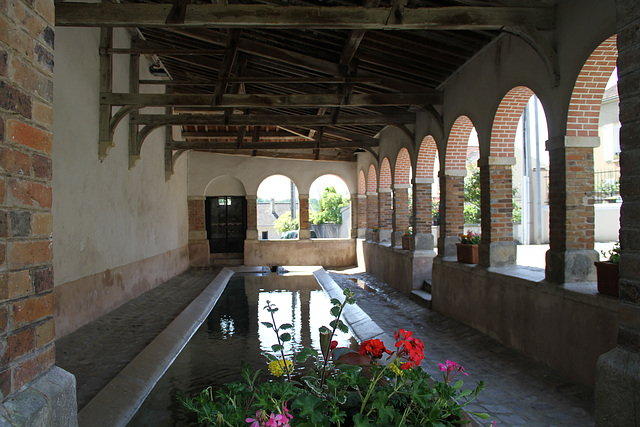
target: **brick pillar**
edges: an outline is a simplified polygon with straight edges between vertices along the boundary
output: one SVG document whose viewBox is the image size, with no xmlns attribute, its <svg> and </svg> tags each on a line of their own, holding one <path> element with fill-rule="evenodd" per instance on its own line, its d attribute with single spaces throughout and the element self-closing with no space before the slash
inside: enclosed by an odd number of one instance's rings
<svg viewBox="0 0 640 427">
<path fill-rule="evenodd" d="M 557 283 L 576 282 L 591 282 L 596 280 L 594 263 L 598 258 L 598 253 L 593 250 L 594 238 L 594 181 L 593 148 L 599 145 L 599 137 L 566 137 L 547 141 L 546 148 L 549 152 L 550 162 L 549 184 L 550 248 L 546 255 L 546 280 Z"/>
<path fill-rule="evenodd" d="M 358 195 L 352 195 L 350 202 L 350 218 L 351 222 L 350 233 L 350 238 L 354 238 L 354 239 L 358 237 L 358 227 L 359 207 L 358 202 L 359 200 Z"/>
<path fill-rule="evenodd" d="M 486 266 L 497 267 L 515 265 L 517 248 L 513 238 L 513 225 L 512 216 L 513 212 L 512 193 L 512 167 L 515 163 L 515 157 L 489 157 L 480 159 L 478 163 L 480 168 L 481 202 L 481 214 L 482 240 L 479 250 L 479 264 Z"/>
<path fill-rule="evenodd" d="M 637 231 L 640 227 L 640 193 L 637 186 L 640 181 L 640 165 L 636 159 L 640 158 L 640 117 L 637 113 L 640 109 L 640 100 L 637 89 L 640 78 L 640 66 L 637 60 L 640 50 L 640 8 L 636 0 L 617 0 L 618 29 L 618 70 L 620 94 L 620 118 L 622 126 L 620 136 L 621 153 L 620 157 L 621 173 L 620 188 L 623 201 L 620 235 L 621 243 L 620 273 L 619 328 L 617 347 L 599 358 L 596 370 L 595 399 L 595 422 L 597 427 L 630 425 L 630 420 L 637 420 L 640 410 L 640 369 L 640 276 L 640 241 L 637 237 Z"/>
<path fill-rule="evenodd" d="M 459 237 L 464 231 L 464 178 L 466 174 L 466 170 L 446 170 L 444 173 L 440 172 L 441 197 L 440 208 L 440 235 L 438 240 L 439 256 L 443 256 L 447 257 L 456 256 L 456 248 L 455 244 L 459 241 Z"/>
<path fill-rule="evenodd" d="M 206 227 L 206 221 L 205 208 L 206 198 L 201 196 L 194 196 L 187 199 L 188 211 L 189 245 L 190 266 L 209 266 L 210 250 L 209 242 L 207 238 Z"/>
<path fill-rule="evenodd" d="M 310 239 L 309 218 L 309 194 L 299 194 L 299 222 L 300 226 L 299 233 L 299 239 Z"/>
<path fill-rule="evenodd" d="M 409 198 L 409 191 L 410 185 L 406 184 L 397 184 L 393 186 L 393 212 L 392 225 L 393 229 L 392 242 L 392 246 L 402 246 L 402 236 L 410 225 Z"/>
<path fill-rule="evenodd" d="M 379 219 L 378 225 L 380 229 L 380 243 L 384 242 L 388 244 L 391 240 L 392 226 L 392 216 L 393 212 L 392 205 L 392 194 L 390 188 L 380 188 L 378 193 Z"/>
<path fill-rule="evenodd" d="M 379 227 L 378 204 L 378 192 L 367 192 L 367 223 L 368 229 L 366 230 L 370 233 L 371 230 Z M 370 234 L 368 234 L 366 239 L 370 240 Z"/>
<path fill-rule="evenodd" d="M 247 227 L 246 240 L 258 240 L 257 213 L 257 195 L 246 195 L 247 217 Z"/>
<path fill-rule="evenodd" d="M 366 234 L 366 230 L 368 226 L 367 211 L 367 195 L 357 194 L 357 216 L 358 220 L 357 224 L 358 228 L 357 235 L 358 238 L 365 238 Z"/>
<path fill-rule="evenodd" d="M 433 178 L 416 178 L 414 181 L 413 191 L 414 191 L 413 205 L 414 221 L 413 226 L 415 250 L 433 250 L 434 244 L 434 238 L 432 232 L 432 224 L 433 220 L 432 213 L 432 188 Z"/>
</svg>

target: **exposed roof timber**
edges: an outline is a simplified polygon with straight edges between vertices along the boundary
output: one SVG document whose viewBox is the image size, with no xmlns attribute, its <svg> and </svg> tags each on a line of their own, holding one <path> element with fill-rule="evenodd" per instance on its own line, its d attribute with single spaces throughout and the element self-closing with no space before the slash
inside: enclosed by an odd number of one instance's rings
<svg viewBox="0 0 640 427">
<path fill-rule="evenodd" d="M 319 107 L 352 107 L 375 106 L 396 106 L 400 105 L 415 106 L 442 104 L 442 93 L 436 90 L 424 93 L 390 93 L 352 94 L 346 99 L 340 94 L 302 94 L 280 95 L 238 94 L 223 94 L 218 103 L 215 95 L 183 94 L 150 94 L 128 93 L 102 93 L 100 98 L 102 104 L 117 105 L 172 106 L 188 106 L 207 105 L 221 107 L 248 108 Z"/>
<path fill-rule="evenodd" d="M 331 123 L 331 116 L 305 115 L 234 115 L 227 117 L 220 115 L 189 115 L 185 114 L 173 115 L 158 115 L 140 114 L 134 119 L 129 122 L 157 127 L 168 125 L 218 125 L 241 126 L 318 126 L 341 125 L 373 125 L 406 124 L 415 123 L 415 113 L 406 113 L 405 114 L 385 115 L 340 115 L 335 123 Z"/>
<path fill-rule="evenodd" d="M 360 141 L 342 141 L 320 140 L 318 142 L 314 141 L 300 141 L 274 142 L 244 143 L 241 149 L 315 149 L 319 145 L 320 149 L 353 148 L 367 148 L 373 145 Z M 237 149 L 236 142 L 194 141 L 175 141 L 167 145 L 167 148 L 176 149 Z"/>
<path fill-rule="evenodd" d="M 279 158 L 305 160 L 336 161 L 354 162 L 356 159 L 354 154 L 348 154 L 324 155 L 322 154 L 317 157 L 313 154 L 295 153 L 291 153 L 279 151 L 259 150 L 234 150 L 212 149 L 208 149 L 206 150 L 196 150 L 199 151 L 203 151 L 213 153 L 258 157 Z"/>
<path fill-rule="evenodd" d="M 302 78 L 286 77 L 250 76 L 243 76 L 229 77 L 225 80 L 229 83 L 266 83 L 289 84 L 347 84 L 347 78 L 333 77 L 322 78 L 320 77 L 315 78 L 311 77 Z M 212 81 L 183 81 L 161 80 L 140 80 L 140 84 L 176 86 L 214 86 L 217 84 Z M 379 83 L 382 78 L 374 78 L 352 77 L 348 79 L 350 83 Z"/>
<path fill-rule="evenodd" d="M 552 29 L 555 22 L 555 9 L 551 7 L 452 7 L 404 9 L 400 15 L 392 8 L 343 7 L 249 5 L 240 4 L 228 5 L 206 4 L 187 4 L 184 22 L 166 22 L 172 8 L 172 4 L 154 4 L 76 3 L 64 2 L 56 4 L 56 26 L 95 27 L 145 27 L 214 28 L 277 28 L 399 30 L 431 29 L 436 30 L 498 30 L 506 26 L 515 27 L 528 27 L 546 30 Z"/>
</svg>

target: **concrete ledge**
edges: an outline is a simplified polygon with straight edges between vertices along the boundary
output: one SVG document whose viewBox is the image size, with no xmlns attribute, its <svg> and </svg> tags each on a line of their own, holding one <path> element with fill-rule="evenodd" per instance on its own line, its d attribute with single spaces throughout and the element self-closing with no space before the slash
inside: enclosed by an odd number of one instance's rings
<svg viewBox="0 0 640 427">
<path fill-rule="evenodd" d="M 78 425 L 77 414 L 76 387 L 75 377 L 63 369 L 54 366 L 47 372 L 36 380 L 29 386 L 4 402 L 0 410 L 0 424 L 14 426 L 55 426 L 74 427 Z"/>
<path fill-rule="evenodd" d="M 79 425 L 88 427 L 109 426 L 123 426 L 127 424 L 142 404 L 157 382 L 175 359 L 197 329 L 204 321 L 222 293 L 234 271 L 225 267 L 201 294 L 161 333 L 103 389 L 83 408 L 78 415 Z"/>
<path fill-rule="evenodd" d="M 326 239 L 294 240 L 282 239 L 275 240 L 245 241 L 245 248 L 244 259 L 245 265 L 256 266 L 286 265 L 295 266 L 322 265 L 328 267 L 346 267 L 356 265 L 356 239 Z"/>
</svg>

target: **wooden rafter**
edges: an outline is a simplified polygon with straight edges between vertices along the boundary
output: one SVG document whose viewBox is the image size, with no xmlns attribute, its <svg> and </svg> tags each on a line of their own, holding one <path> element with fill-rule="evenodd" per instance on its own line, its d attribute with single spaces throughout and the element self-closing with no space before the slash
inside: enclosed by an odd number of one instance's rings
<svg viewBox="0 0 640 427">
<path fill-rule="evenodd" d="M 186 4 L 184 22 L 166 22 L 172 10 L 172 4 L 106 3 L 81 3 L 63 2 L 56 5 L 56 26 L 95 27 L 148 27 L 209 28 L 287 28 L 332 29 L 401 30 L 498 30 L 504 27 L 531 27 L 544 30 L 552 29 L 555 22 L 555 9 L 550 7 L 453 7 L 404 9 L 400 18 L 392 8 L 298 6 L 250 5 L 240 4 L 228 5 L 206 4 Z"/>
</svg>

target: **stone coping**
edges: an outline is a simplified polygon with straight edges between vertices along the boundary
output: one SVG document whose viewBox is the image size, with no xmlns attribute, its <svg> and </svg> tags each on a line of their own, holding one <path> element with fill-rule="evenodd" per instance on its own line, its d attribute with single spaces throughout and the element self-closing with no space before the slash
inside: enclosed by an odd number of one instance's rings
<svg viewBox="0 0 640 427">
<path fill-rule="evenodd" d="M 587 282 L 556 284 L 545 280 L 545 270 L 540 268 L 523 266 L 495 267 L 486 268 L 478 265 L 461 263 L 457 261 L 456 257 L 446 257 L 440 258 L 436 257 L 433 263 L 440 263 L 448 268 L 455 268 L 472 272 L 473 274 L 509 276 L 515 279 L 513 285 L 526 286 L 538 292 L 544 292 L 559 297 L 594 306 L 609 311 L 617 313 L 619 302 L 618 298 L 598 293 L 596 282 Z"/>
</svg>

